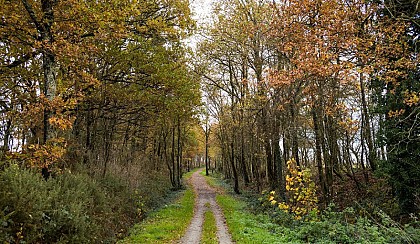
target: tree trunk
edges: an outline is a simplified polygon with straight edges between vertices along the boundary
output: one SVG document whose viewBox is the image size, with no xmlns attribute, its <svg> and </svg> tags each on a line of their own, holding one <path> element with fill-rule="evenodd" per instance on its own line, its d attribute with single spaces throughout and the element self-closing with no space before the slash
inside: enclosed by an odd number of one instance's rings
<svg viewBox="0 0 420 244">
<path fill-rule="evenodd" d="M 241 169 L 245 185 L 248 186 L 250 182 L 249 177 L 247 170 L 245 158 L 245 147 L 244 132 L 244 128 L 242 128 L 240 129 L 241 143 L 241 154 L 240 159 Z M 241 121 L 240 123 L 242 124 Z"/>
<path fill-rule="evenodd" d="M 314 107 L 312 110 L 312 116 L 314 125 L 315 139 L 315 153 L 317 165 L 318 172 L 318 176 L 321 187 L 321 189 L 324 199 L 328 199 L 328 189 L 326 185 L 324 171 L 322 162 L 321 139 L 322 134 L 320 129 L 319 120 L 316 109 Z"/>
<path fill-rule="evenodd" d="M 325 138 L 325 127 L 327 123 L 327 119 L 325 113 L 320 113 L 323 114 L 324 119 L 322 121 L 320 120 L 320 124 L 321 138 L 321 146 L 323 153 L 323 158 L 325 167 L 326 183 L 328 191 L 327 194 L 327 201 L 328 203 L 331 199 L 333 192 L 332 193 L 333 177 L 333 169 L 332 165 L 331 154 L 328 147 L 327 142 Z"/>
<path fill-rule="evenodd" d="M 53 5 L 55 1 L 49 0 L 42 0 L 41 5 L 43 14 L 43 18 L 42 22 L 38 26 L 38 30 L 41 35 L 42 40 L 44 45 L 43 47 L 42 54 L 44 78 L 44 86 L 43 93 L 48 100 L 51 101 L 55 98 L 56 94 L 57 85 L 56 81 L 57 71 L 57 67 L 55 55 L 51 50 L 51 46 L 54 42 L 52 30 L 52 26 L 54 21 Z M 54 130 L 50 124 L 49 121 L 52 113 L 51 108 L 46 108 L 44 111 L 44 144 L 50 139 L 54 137 Z M 27 4 L 28 8 L 33 9 L 26 1 L 23 2 Z"/>
<path fill-rule="evenodd" d="M 361 72 L 359 75 L 361 94 L 362 111 L 364 119 L 364 123 L 362 125 L 362 130 L 364 130 L 364 137 L 366 141 L 368 148 L 368 159 L 370 167 L 372 171 L 375 171 L 377 167 L 376 164 L 377 155 L 374 146 L 372 135 L 372 131 L 370 123 L 370 119 L 368 111 L 367 103 L 364 84 L 363 79 L 363 75 Z"/>
<path fill-rule="evenodd" d="M 291 126 L 292 142 L 292 154 L 294 159 L 295 159 L 297 167 L 298 166 L 300 166 L 299 152 L 298 143 L 297 129 L 296 112 L 296 108 L 294 100 L 290 106 L 291 122 L 292 122 Z"/>
<path fill-rule="evenodd" d="M 238 177 L 236 167 L 235 165 L 234 142 L 233 138 L 232 138 L 230 146 L 231 148 L 231 155 L 230 159 L 232 172 L 233 173 L 234 183 L 234 192 L 238 194 L 240 194 L 239 185 Z"/>
<path fill-rule="evenodd" d="M 208 119 L 206 119 L 205 136 L 205 162 L 206 172 L 206 176 L 210 175 L 209 174 L 209 170 L 208 155 L 208 146 L 209 134 L 209 130 Z"/>
<path fill-rule="evenodd" d="M 3 152 L 5 152 L 9 151 L 9 143 L 11 132 L 11 128 L 12 124 L 10 119 L 8 119 L 5 126 L 6 127 L 4 132 L 3 145 L 3 149 L 2 147 Z"/>
<path fill-rule="evenodd" d="M 178 116 L 177 127 L 177 161 L 176 168 L 177 174 L 176 176 L 177 188 L 180 188 L 181 186 L 181 179 L 182 171 L 181 173 L 182 156 L 182 152 L 181 133 L 181 129 L 180 120 Z"/>
<path fill-rule="evenodd" d="M 285 182 L 283 178 L 283 166 L 282 155 L 279 143 L 281 142 L 278 140 L 274 140 L 274 156 L 276 172 L 276 181 L 278 185 L 277 187 L 279 190 L 279 194 L 282 199 L 285 200 Z"/>
<path fill-rule="evenodd" d="M 171 156 L 172 174 L 172 185 L 175 189 L 177 187 L 176 180 L 175 160 L 176 162 L 175 155 L 175 151 L 176 147 L 175 142 L 175 125 L 173 125 L 172 128 L 172 141 Z"/>
</svg>

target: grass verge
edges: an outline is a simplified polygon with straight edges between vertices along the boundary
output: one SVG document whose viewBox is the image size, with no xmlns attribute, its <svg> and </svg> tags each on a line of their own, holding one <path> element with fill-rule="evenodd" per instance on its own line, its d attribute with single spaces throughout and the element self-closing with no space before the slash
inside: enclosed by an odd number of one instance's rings
<svg viewBox="0 0 420 244">
<path fill-rule="evenodd" d="M 134 226 L 129 237 L 119 242 L 120 244 L 131 243 L 172 243 L 181 238 L 184 234 L 193 216 L 194 209 L 195 197 L 193 190 L 189 188 L 181 193 L 177 200 L 173 203 L 166 205 L 158 211 L 151 213 L 149 217 L 145 221 Z M 184 180 L 187 180 L 191 176 L 194 171 L 184 174 Z"/>
<path fill-rule="evenodd" d="M 193 215 L 194 203 L 194 194 L 192 190 L 188 188 L 175 203 L 167 205 L 158 211 L 153 213 L 142 223 L 135 225 L 132 230 L 131 235 L 119 243 L 170 243 L 181 238 L 185 232 L 185 231 L 188 226 Z"/>
<path fill-rule="evenodd" d="M 233 240 L 237 243 L 299 243 L 299 241 L 295 242 L 286 236 L 290 229 L 282 229 L 279 225 L 272 223 L 271 219 L 266 215 L 251 213 L 247 208 L 247 202 L 239 197 L 233 196 L 228 193 L 224 189 L 223 184 L 219 178 L 210 176 L 207 176 L 206 179 L 208 184 L 213 187 L 217 188 L 219 193 L 216 197 L 216 201 L 222 209 L 230 232 Z"/>
<path fill-rule="evenodd" d="M 205 170 L 203 170 L 200 174 L 205 177 L 207 184 L 213 188 L 215 188 L 219 195 L 220 194 L 224 194 L 226 189 L 221 180 L 221 176 L 219 174 L 215 173 L 211 174 L 208 176 L 205 175 Z"/>
<path fill-rule="evenodd" d="M 238 198 L 227 195 L 219 195 L 215 198 L 222 209 L 226 219 L 227 224 L 231 233 L 233 241 L 237 243 L 290 243 L 291 240 L 287 240 L 283 232 L 279 230 L 279 226 L 272 223 L 268 216 L 260 215 L 256 215 L 246 210 L 246 202 Z"/>
<path fill-rule="evenodd" d="M 403 229 L 399 226 L 395 226 L 385 218 L 382 223 L 375 223 L 365 217 L 356 215 L 354 222 L 348 222 L 348 214 L 355 212 L 351 209 L 347 209 L 346 212 L 336 212 L 327 209 L 320 217 L 320 221 L 293 221 L 290 215 L 274 208 L 270 211 L 258 214 L 250 211 L 249 204 L 242 196 L 235 196 L 227 193 L 217 195 L 216 200 L 222 209 L 233 240 L 238 244 L 243 243 L 321 243 L 325 244 L 342 243 L 420 243 L 420 237 L 417 226 L 407 226 Z M 223 186 L 223 182 L 213 177 L 212 181 L 219 185 Z"/>
<path fill-rule="evenodd" d="M 201 243 L 204 244 L 217 244 L 218 242 L 216 234 L 217 230 L 215 218 L 213 213 L 210 209 L 209 210 L 210 206 L 208 203 L 206 205 L 207 209 L 204 216 L 204 220 L 202 236 Z"/>
</svg>

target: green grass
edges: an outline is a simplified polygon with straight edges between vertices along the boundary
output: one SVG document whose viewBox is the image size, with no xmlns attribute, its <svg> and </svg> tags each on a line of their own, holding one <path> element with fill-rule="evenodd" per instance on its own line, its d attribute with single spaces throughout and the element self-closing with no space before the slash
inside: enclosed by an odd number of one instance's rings
<svg viewBox="0 0 420 244">
<path fill-rule="evenodd" d="M 130 236 L 120 243 L 170 243 L 181 238 L 185 232 L 185 231 L 188 226 L 193 215 L 194 203 L 194 194 L 192 190 L 188 188 L 177 201 L 164 207 L 158 211 L 153 213 L 142 223 L 135 225 Z"/>
<path fill-rule="evenodd" d="M 216 196 L 216 200 L 222 209 L 230 232 L 233 240 L 237 243 L 293 243 L 284 236 L 278 225 L 272 223 L 272 222 L 268 216 L 260 215 L 256 215 L 247 210 L 247 203 L 239 197 L 232 196 L 222 190 L 223 193 Z M 223 189 L 222 183 L 217 177 L 207 176 L 206 179 L 207 183 L 211 186 L 219 189 Z M 205 170 L 200 174 L 205 175 Z"/>
<path fill-rule="evenodd" d="M 204 176 L 208 185 L 212 187 L 218 189 L 216 190 L 221 190 L 223 193 L 225 189 L 224 188 L 222 185 L 222 183 L 218 174 L 209 174 L 209 176 L 206 176 L 205 173 L 205 168 L 200 174 Z"/>
<path fill-rule="evenodd" d="M 217 244 L 218 242 L 216 234 L 217 230 L 215 218 L 213 212 L 208 208 L 210 207 L 208 203 L 206 204 L 207 208 L 204 218 L 205 216 L 203 227 L 203 229 L 201 241 L 202 244 Z"/>
<path fill-rule="evenodd" d="M 134 226 L 129 237 L 119 242 L 120 243 L 172 243 L 180 239 L 184 234 L 193 216 L 195 197 L 194 193 L 191 188 L 189 188 L 181 193 L 177 200 L 173 203 L 166 205 L 158 211 L 151 213 L 149 217 L 145 221 Z M 186 173 L 184 176 L 185 181 L 197 170 Z"/>
<path fill-rule="evenodd" d="M 237 243 L 299 243 L 289 239 L 284 231 L 288 232 L 288 229 L 282 229 L 277 225 L 271 222 L 268 216 L 262 215 L 256 215 L 246 210 L 246 202 L 238 198 L 227 195 L 218 195 L 216 198 L 218 203 L 221 207 L 225 216 L 233 240 Z"/>
</svg>

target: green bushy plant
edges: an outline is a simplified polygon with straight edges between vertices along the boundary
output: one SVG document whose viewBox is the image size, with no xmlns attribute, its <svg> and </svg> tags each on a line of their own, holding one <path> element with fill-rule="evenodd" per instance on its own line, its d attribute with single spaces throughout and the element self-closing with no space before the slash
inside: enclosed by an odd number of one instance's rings
<svg viewBox="0 0 420 244">
<path fill-rule="evenodd" d="M 0 175 L 0 184 L 2 187 L 0 190 L 0 209 L 2 212 L 2 221 L 0 229 L 1 241 L 12 242 L 40 243 L 65 242 L 91 242 L 95 236 L 99 235 L 101 229 L 93 216 L 103 211 L 105 203 L 105 195 L 99 190 L 97 184 L 84 175 L 77 175 L 65 174 L 53 179 L 46 181 L 38 174 L 26 169 L 20 169 L 16 165 L 12 165 L 4 170 Z"/>
<path fill-rule="evenodd" d="M 129 227 L 133 225 L 136 220 L 143 219 L 146 213 L 168 191 L 163 178 L 151 179 L 144 179 L 134 186 L 129 184 L 127 180 L 111 174 L 98 178 L 89 176 L 83 168 L 71 172 L 66 170 L 55 176 L 46 180 L 35 170 L 20 168 L 17 164 L 10 163 L 0 170 L 0 243 L 114 243 L 125 236 Z M 158 188 L 157 192 L 153 191 Z"/>
<path fill-rule="evenodd" d="M 13 164 L 0 171 L 0 227 L 0 242 L 12 243 L 89 243 L 108 240 L 115 243 L 119 233 L 133 224 L 136 214 L 142 203 L 138 195 L 131 191 L 126 183 L 120 179 L 110 176 L 97 181 L 86 174 L 66 172 L 46 181 L 38 171 L 20 168 Z"/>
<path fill-rule="evenodd" d="M 416 225 L 417 219 L 413 215 L 413 220 L 411 225 L 402 226 L 397 222 L 393 220 L 384 212 L 378 209 L 374 213 L 367 215 L 366 214 L 360 215 L 360 209 L 357 211 L 350 207 L 338 212 L 334 204 L 330 204 L 322 213 L 307 217 L 300 218 L 296 218 L 296 214 L 278 207 L 275 198 L 275 192 L 264 193 L 259 199 L 261 203 L 260 206 L 261 211 L 267 214 L 271 217 L 271 221 L 276 223 L 282 228 L 281 232 L 286 233 L 290 241 L 298 243 L 300 242 L 307 243 L 420 243 L 420 231 Z"/>
<path fill-rule="evenodd" d="M 351 208 L 344 209 L 343 211 L 334 211 L 334 205 L 330 205 L 320 216 L 320 220 L 309 222 L 299 221 L 295 222 L 296 226 L 294 227 L 300 240 L 311 243 L 418 243 L 419 237 L 419 231 L 413 227 L 408 226 L 404 228 L 390 218 L 386 214 L 382 212 L 382 218 L 380 221 L 376 221 L 365 216 L 358 216 L 355 211 Z"/>
</svg>

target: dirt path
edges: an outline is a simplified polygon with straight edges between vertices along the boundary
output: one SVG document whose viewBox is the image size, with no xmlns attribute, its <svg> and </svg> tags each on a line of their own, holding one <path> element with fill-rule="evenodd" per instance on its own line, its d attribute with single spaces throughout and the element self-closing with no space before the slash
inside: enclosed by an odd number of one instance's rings
<svg viewBox="0 0 420 244">
<path fill-rule="evenodd" d="M 223 214 L 215 199 L 216 195 L 215 190 L 208 185 L 204 177 L 199 173 L 203 170 L 197 170 L 192 176 L 190 180 L 191 184 L 193 187 L 197 197 L 195 205 L 195 212 L 192 220 L 190 226 L 189 226 L 185 235 L 180 241 L 180 243 L 185 244 L 196 244 L 200 243 L 201 235 L 204 219 L 204 214 L 208 208 L 204 204 L 209 203 L 211 211 L 212 211 L 215 217 L 217 229 L 217 235 L 219 243 L 226 244 L 233 243 L 227 227 L 225 221 Z"/>
</svg>

